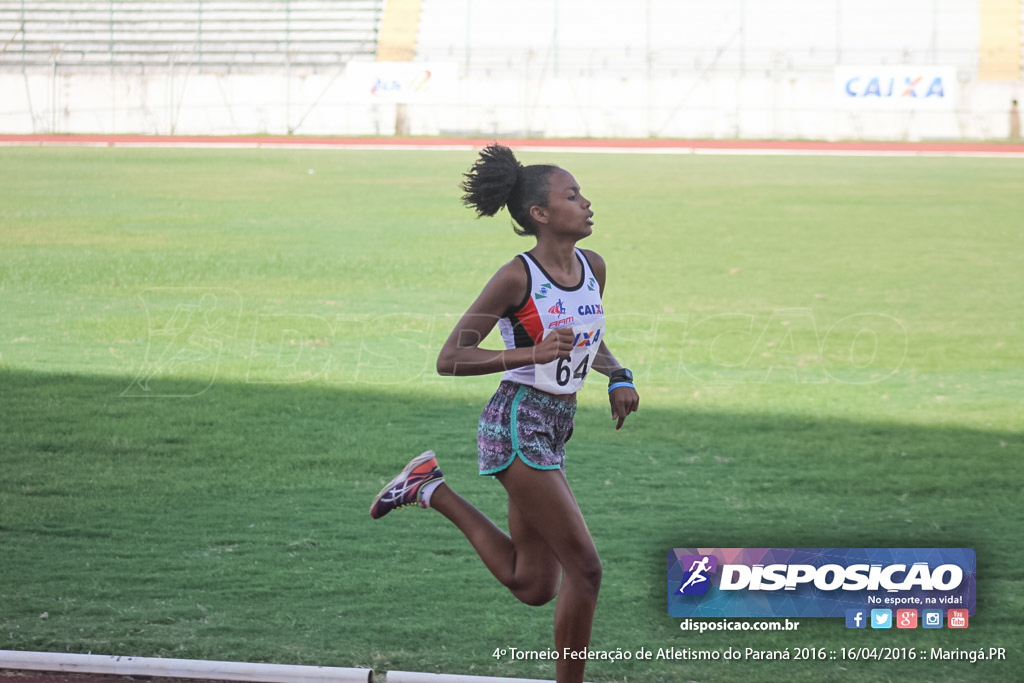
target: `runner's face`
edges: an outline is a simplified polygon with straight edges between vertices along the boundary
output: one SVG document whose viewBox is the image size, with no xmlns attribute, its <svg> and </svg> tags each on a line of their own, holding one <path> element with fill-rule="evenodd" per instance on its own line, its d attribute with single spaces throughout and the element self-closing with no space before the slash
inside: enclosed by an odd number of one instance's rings
<svg viewBox="0 0 1024 683">
<path fill-rule="evenodd" d="M 545 209 L 548 219 L 547 224 L 552 229 L 572 235 L 579 239 L 590 235 L 592 231 L 594 212 L 590 210 L 591 202 L 582 195 L 579 186 L 573 175 L 560 169 L 553 172 L 549 179 L 549 188 L 548 205 Z"/>
</svg>

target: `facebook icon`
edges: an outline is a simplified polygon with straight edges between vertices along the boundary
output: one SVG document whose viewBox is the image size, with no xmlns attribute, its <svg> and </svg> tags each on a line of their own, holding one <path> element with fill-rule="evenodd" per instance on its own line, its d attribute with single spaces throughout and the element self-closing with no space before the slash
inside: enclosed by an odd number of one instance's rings
<svg viewBox="0 0 1024 683">
<path fill-rule="evenodd" d="M 862 609 L 846 609 L 846 628 L 862 629 L 867 627 L 867 623 L 866 610 Z"/>
</svg>

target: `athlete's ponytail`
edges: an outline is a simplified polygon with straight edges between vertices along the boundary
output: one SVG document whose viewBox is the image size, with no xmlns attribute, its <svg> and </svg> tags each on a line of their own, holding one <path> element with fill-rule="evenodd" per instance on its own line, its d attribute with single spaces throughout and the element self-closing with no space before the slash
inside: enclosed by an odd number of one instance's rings
<svg viewBox="0 0 1024 683">
<path fill-rule="evenodd" d="M 550 165 L 536 165 L 524 166 L 518 161 L 510 148 L 495 143 L 484 148 L 470 170 L 465 174 L 461 187 L 465 193 L 462 198 L 463 204 L 474 209 L 478 217 L 493 216 L 506 206 L 512 217 L 520 227 L 513 226 L 516 233 L 522 235 L 536 235 L 536 227 L 530 218 L 530 206 L 546 207 L 549 193 L 549 175 L 559 167 Z"/>
</svg>

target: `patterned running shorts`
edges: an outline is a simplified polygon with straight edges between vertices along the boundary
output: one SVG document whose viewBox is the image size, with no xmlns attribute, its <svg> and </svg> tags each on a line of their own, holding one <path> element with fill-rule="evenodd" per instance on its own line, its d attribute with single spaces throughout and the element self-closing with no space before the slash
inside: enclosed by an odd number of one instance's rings
<svg viewBox="0 0 1024 683">
<path fill-rule="evenodd" d="M 478 430 L 478 449 L 479 471 L 481 475 L 493 475 L 509 467 L 517 456 L 530 466 L 537 469 L 564 469 L 565 445 L 572 435 L 576 405 L 575 398 L 562 400 L 528 386 L 503 380 L 482 413 Z"/>
</svg>

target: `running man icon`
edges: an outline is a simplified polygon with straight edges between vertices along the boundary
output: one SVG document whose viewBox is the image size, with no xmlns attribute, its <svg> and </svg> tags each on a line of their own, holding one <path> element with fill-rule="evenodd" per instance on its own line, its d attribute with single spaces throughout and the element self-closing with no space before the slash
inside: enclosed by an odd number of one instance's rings
<svg viewBox="0 0 1024 683">
<path fill-rule="evenodd" d="M 678 590 L 678 594 L 689 595 L 703 594 L 707 591 L 709 579 L 707 574 L 715 572 L 717 568 L 717 558 L 712 555 L 705 555 L 701 556 L 692 556 L 685 559 L 691 560 L 686 579 Z"/>
</svg>

